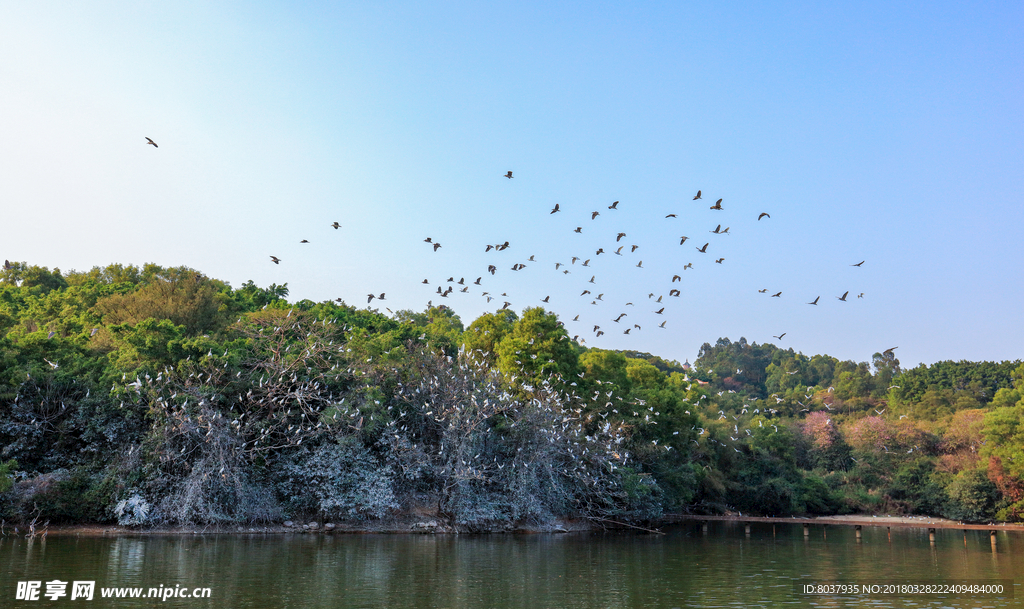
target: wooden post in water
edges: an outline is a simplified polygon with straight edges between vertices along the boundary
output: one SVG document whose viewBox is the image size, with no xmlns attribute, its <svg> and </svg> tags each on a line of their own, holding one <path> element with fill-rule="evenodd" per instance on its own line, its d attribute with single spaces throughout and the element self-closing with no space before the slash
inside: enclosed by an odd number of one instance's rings
<svg viewBox="0 0 1024 609">
<path fill-rule="evenodd" d="M 967 529 L 963 530 L 964 538 L 964 542 L 965 548 L 966 550 L 968 546 L 967 541 Z"/>
<path fill-rule="evenodd" d="M 991 549 L 993 553 L 997 553 L 997 535 L 996 537 L 997 532 L 994 530 L 990 530 L 990 539 Z"/>
<path fill-rule="evenodd" d="M 929 541 L 931 545 L 935 545 L 935 540 L 936 530 L 935 528 L 930 528 L 928 529 Z"/>
<path fill-rule="evenodd" d="M 748 538 L 749 537 L 751 533 L 751 527 L 749 523 L 745 523 L 745 534 Z"/>
<path fill-rule="evenodd" d="M 708 532 L 708 521 L 702 521 L 702 532 L 705 536 Z"/>
<path fill-rule="evenodd" d="M 891 542 L 891 527 L 887 527 L 888 540 L 890 544 Z"/>
<path fill-rule="evenodd" d="M 806 522 L 803 526 L 803 534 L 805 538 L 810 536 L 809 535 L 809 526 Z"/>
<path fill-rule="evenodd" d="M 862 526 L 860 525 L 856 525 L 855 528 L 855 535 L 857 543 L 861 543 L 862 541 Z"/>
</svg>

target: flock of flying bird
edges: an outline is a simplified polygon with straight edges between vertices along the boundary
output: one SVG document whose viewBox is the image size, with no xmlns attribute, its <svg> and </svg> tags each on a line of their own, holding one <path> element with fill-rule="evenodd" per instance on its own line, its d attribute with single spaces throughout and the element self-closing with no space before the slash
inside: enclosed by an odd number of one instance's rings
<svg viewBox="0 0 1024 609">
<path fill-rule="evenodd" d="M 567 276 L 574 271 L 591 271 L 591 276 L 582 287 L 579 298 L 590 297 L 590 305 L 595 306 L 605 303 L 606 292 L 599 291 L 597 274 L 598 261 L 604 253 L 618 256 L 635 255 L 642 245 L 621 242 L 628 234 L 623 231 L 614 231 L 614 242 L 609 241 L 607 247 L 598 247 L 591 256 L 577 255 L 569 257 L 567 261 L 550 261 L 555 270 Z M 487 274 L 495 278 L 508 262 L 495 261 L 486 265 L 486 272 L 481 265 L 480 275 L 467 284 L 465 277 L 461 277 L 456 281 L 454 274 L 436 284 L 434 295 L 441 298 L 447 298 L 454 293 L 468 293 L 473 285 L 485 288 L 480 294 L 489 303 L 498 298 L 502 303 L 500 311 L 513 306 L 507 292 L 483 285 Z M 681 297 L 682 291 L 673 284 L 678 283 L 682 286 L 682 273 L 694 267 L 692 262 L 681 265 L 681 270 L 664 279 L 664 288 L 648 292 L 647 297 L 654 305 L 651 311 L 654 315 L 664 316 L 666 309 L 664 298 Z M 628 335 L 633 331 L 642 331 L 640 323 L 622 322 L 632 310 L 616 311 L 617 315 L 608 317 L 612 323 L 621 324 L 623 334 Z M 512 246 L 508 240 L 495 244 L 481 244 L 485 254 L 504 252 Z M 521 261 L 515 262 L 509 268 L 511 272 L 519 272 L 538 262 L 534 254 Z M 435 254 L 444 248 L 442 243 L 428 236 L 423 241 Z M 719 236 L 731 235 L 729 227 L 718 223 L 709 233 Z M 591 332 L 596 339 L 612 327 L 594 323 Z M 709 240 L 702 245 L 693 247 L 699 254 L 708 254 L 713 241 Z M 374 300 L 385 301 L 386 293 L 367 293 L 367 305 Z M 718 198 L 708 210 L 720 212 L 724 211 L 723 198 Z M 613 201 L 604 213 L 619 211 L 619 201 Z M 601 210 L 590 211 L 590 221 L 595 223 L 601 215 Z M 712 254 L 712 260 L 717 264 L 725 264 L 726 258 Z M 556 203 L 548 215 L 562 213 L 561 205 Z M 760 212 L 756 221 L 772 218 L 768 212 Z M 550 294 L 539 300 L 540 304 L 552 304 Z M 702 191 L 698 190 L 691 200 L 703 201 Z M 835 299 L 846 303 L 850 292 L 848 291 Z M 691 237 L 684 235 L 679 237 L 679 246 L 684 245 Z M 584 233 L 584 225 L 580 224 L 572 232 L 576 234 Z M 270 259 L 274 264 L 280 264 L 282 259 L 271 254 Z M 638 259 L 634 267 L 644 270 L 643 259 Z M 808 305 L 818 306 L 820 298 L 818 294 Z M 572 339 L 583 343 L 587 341 L 577 333 Z M 621 308 L 637 306 L 633 301 L 626 301 Z M 328 225 L 336 230 L 342 227 L 337 221 Z M 678 218 L 677 213 L 668 213 L 664 219 Z M 581 314 L 577 313 L 570 319 L 579 323 Z M 513 179 L 513 172 L 509 171 L 501 177 Z M 769 297 L 782 298 L 782 291 L 778 291 Z M 147 137 L 147 144 L 157 147 L 157 143 Z M 863 260 L 849 266 L 860 267 L 866 262 Z M 658 327 L 665 328 L 668 320 L 662 320 Z M 786 332 L 772 337 L 781 341 Z M 423 279 L 422 285 L 432 285 L 429 279 Z M 763 294 L 768 292 L 767 287 L 757 291 Z M 308 240 L 304 239 L 299 243 L 307 244 Z M 856 297 L 863 298 L 862 292 Z M 426 304 L 433 306 L 432 300 Z"/>
</svg>

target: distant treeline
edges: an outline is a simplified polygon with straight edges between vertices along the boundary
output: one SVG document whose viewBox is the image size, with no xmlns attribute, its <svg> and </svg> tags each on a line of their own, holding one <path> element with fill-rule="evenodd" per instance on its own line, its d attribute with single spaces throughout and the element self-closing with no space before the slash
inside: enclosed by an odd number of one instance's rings
<svg viewBox="0 0 1024 609">
<path fill-rule="evenodd" d="M 875 512 L 940 515 L 964 521 L 1020 520 L 1024 509 L 1024 366 L 1019 362 L 942 362 L 903 371 L 894 350 L 874 354 L 871 362 L 854 362 L 726 339 L 704 345 L 692 367 L 649 354 L 587 348 L 576 342 L 555 315 L 540 308 L 484 314 L 466 327 L 454 311 L 443 306 L 391 315 L 332 302 L 288 301 L 288 286 L 260 287 L 248 282 L 237 289 L 189 268 L 115 266 L 68 273 L 16 262 L 0 272 L 0 516 L 9 521 L 110 522 L 132 525 L 276 522 L 290 517 L 361 521 L 425 514 L 462 530 L 496 530 L 569 518 L 645 521 L 673 512 L 742 512 L 773 515 Z"/>
</svg>

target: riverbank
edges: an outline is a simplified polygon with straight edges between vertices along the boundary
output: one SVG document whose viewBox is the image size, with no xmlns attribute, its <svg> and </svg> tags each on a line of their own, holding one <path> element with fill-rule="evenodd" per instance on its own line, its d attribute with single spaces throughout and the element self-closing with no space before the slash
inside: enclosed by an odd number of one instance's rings
<svg viewBox="0 0 1024 609">
<path fill-rule="evenodd" d="M 449 526 L 436 519 L 416 520 L 393 520 L 338 524 L 329 522 L 288 522 L 278 524 L 159 527 L 143 528 L 96 524 L 51 526 L 37 529 L 36 535 L 111 536 L 138 535 L 163 535 L 176 536 L 227 534 L 438 534 L 533 534 L 583 532 L 607 529 L 635 530 L 654 532 L 661 527 L 691 522 L 723 522 L 789 524 L 802 524 L 822 526 L 859 526 L 942 529 L 1016 531 L 1024 532 L 1024 524 L 1005 523 L 969 524 L 936 517 L 884 515 L 851 515 L 796 518 L 745 516 L 740 514 L 718 515 L 673 514 L 665 516 L 657 522 L 642 528 L 611 521 L 567 520 L 545 525 L 522 525 L 484 531 L 468 531 Z M 15 534 L 12 526 L 5 530 L 6 535 Z M 23 535 L 29 532 L 20 526 L 17 534 Z"/>
</svg>

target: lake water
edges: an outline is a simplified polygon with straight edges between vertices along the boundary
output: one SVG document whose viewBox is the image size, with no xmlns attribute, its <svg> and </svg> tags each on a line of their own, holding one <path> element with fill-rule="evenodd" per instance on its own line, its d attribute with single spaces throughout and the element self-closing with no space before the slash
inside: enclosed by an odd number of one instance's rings
<svg viewBox="0 0 1024 609">
<path fill-rule="evenodd" d="M 747 537 L 741 524 L 715 522 L 705 535 L 697 524 L 669 528 L 666 535 L 611 533 L 465 536 L 433 535 L 227 535 L 82 537 L 50 535 L 47 539 L 0 538 L 0 607 L 64 606 L 105 607 L 284 607 L 489 608 L 854 607 L 1024 607 L 1023 535 L 999 532 L 994 553 L 987 532 L 955 530 L 939 530 L 932 545 L 925 529 L 891 529 L 865 527 L 859 544 L 852 527 L 813 527 L 808 539 L 800 526 L 756 523 Z M 935 584 L 964 582 L 1012 586 L 1003 595 L 903 596 L 857 594 L 813 596 L 797 591 L 801 584 Z M 142 594 L 159 587 L 177 590 L 209 589 L 210 598 L 101 598 L 101 588 L 142 587 Z M 72 581 L 95 581 L 93 600 L 71 599 Z M 37 601 L 17 600 L 19 585 L 32 581 L 42 582 Z M 46 581 L 67 581 L 66 596 L 46 599 Z"/>
</svg>

